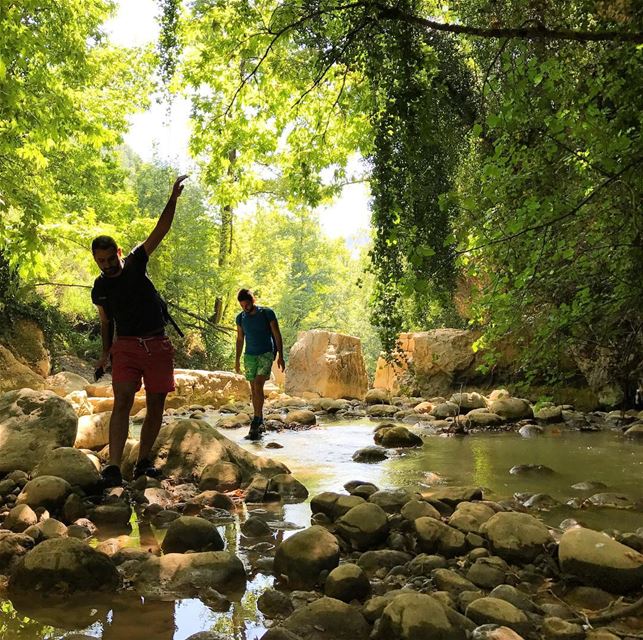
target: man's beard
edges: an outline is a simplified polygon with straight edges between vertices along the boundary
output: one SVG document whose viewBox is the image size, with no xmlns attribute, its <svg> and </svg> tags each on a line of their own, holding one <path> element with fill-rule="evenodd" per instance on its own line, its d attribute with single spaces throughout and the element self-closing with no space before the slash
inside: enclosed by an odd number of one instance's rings
<svg viewBox="0 0 643 640">
<path fill-rule="evenodd" d="M 102 273 L 107 276 L 111 276 L 115 275 L 119 273 L 121 269 L 120 265 L 118 266 L 108 267 L 102 270 Z"/>
</svg>

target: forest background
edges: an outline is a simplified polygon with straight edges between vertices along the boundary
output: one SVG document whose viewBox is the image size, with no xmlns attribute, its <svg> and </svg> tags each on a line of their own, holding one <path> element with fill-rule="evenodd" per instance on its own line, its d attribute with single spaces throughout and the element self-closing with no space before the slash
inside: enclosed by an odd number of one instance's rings
<svg viewBox="0 0 643 640">
<path fill-rule="evenodd" d="M 449 4 L 415 0 L 392 2 L 159 0 L 161 35 L 155 48 L 114 47 L 103 28 L 116 6 L 107 0 L 27 0 L 0 6 L 0 332 L 11 333 L 12 318 L 26 314 L 43 324 L 54 354 L 72 352 L 89 359 L 97 352 L 97 325 L 88 292 L 96 272 L 88 247 L 95 234 L 111 233 L 127 251 L 152 229 L 179 168 L 160 161 L 144 162 L 122 143 L 130 115 L 147 107 L 155 92 L 186 96 L 191 102 L 190 152 L 198 168 L 181 198 L 173 229 L 150 264 L 150 273 L 187 335 L 180 343 L 179 366 L 230 369 L 237 288 L 251 285 L 279 317 L 287 349 L 301 329 L 322 328 L 361 336 L 371 373 L 381 348 L 392 352 L 398 332 L 447 326 L 478 328 L 487 371 L 495 368 L 499 352 L 511 344 L 514 380 L 551 384 L 607 377 L 627 392 L 641 375 L 643 345 L 643 218 L 641 214 L 643 9 L 635 2 L 591 0 L 457 0 Z M 360 254 L 324 234 L 315 211 L 354 180 L 367 180 L 371 190 L 372 239 Z M 363 176 L 350 173 L 354 157 L 362 158 Z"/>
</svg>

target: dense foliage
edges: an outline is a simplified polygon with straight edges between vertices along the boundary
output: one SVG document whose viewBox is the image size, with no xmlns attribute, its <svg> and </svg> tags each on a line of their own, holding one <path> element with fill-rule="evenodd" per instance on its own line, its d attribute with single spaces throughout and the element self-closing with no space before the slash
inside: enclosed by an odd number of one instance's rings
<svg viewBox="0 0 643 640">
<path fill-rule="evenodd" d="M 640 169 L 641 13 L 633 4 L 583 1 L 522 3 L 462 0 L 450 6 L 429 1 L 377 2 L 279 2 L 268 0 L 249 7 L 244 3 L 199 3 L 202 16 L 225 11 L 225 22 L 206 22 L 214 38 L 231 35 L 228 25 L 252 22 L 252 28 L 229 39 L 235 62 L 230 72 L 242 69 L 236 83 L 221 85 L 215 94 L 226 108 L 220 116 L 223 128 L 283 115 L 294 91 L 315 110 L 328 107 L 318 99 L 336 86 L 336 77 L 350 78 L 351 92 L 339 91 L 333 105 L 348 114 L 359 112 L 368 119 L 351 144 L 370 160 L 374 238 L 372 270 L 376 277 L 373 319 L 387 348 L 392 349 L 398 331 L 467 321 L 486 330 L 478 346 L 487 346 L 489 364 L 493 365 L 493 345 L 504 342 L 520 348 L 523 376 L 557 382 L 579 368 L 588 379 L 607 375 L 624 386 L 636 376 L 641 358 L 641 263 Z M 282 91 L 279 111 L 254 103 L 257 90 L 263 96 L 276 86 Z M 216 57 L 221 49 L 211 40 L 199 57 Z"/>
<path fill-rule="evenodd" d="M 494 347 L 517 346 L 521 378 L 553 383 L 581 373 L 596 387 L 613 379 L 624 389 L 642 373 L 643 315 L 641 180 L 642 11 L 635 3 L 594 0 L 456 0 L 450 5 L 433 1 L 243 0 L 159 0 L 161 33 L 156 52 L 114 48 L 100 31 L 113 6 L 107 0 L 4 3 L 0 10 L 0 251 L 21 276 L 20 295 L 36 292 L 74 318 L 92 317 L 86 288 L 96 273 L 86 246 L 97 232 L 114 233 L 126 251 L 146 236 L 162 208 L 175 170 L 162 162 L 144 163 L 121 145 L 129 114 L 146 105 L 158 79 L 166 96 L 180 90 L 193 101 L 191 150 L 200 170 L 185 193 L 173 229 L 149 268 L 187 335 L 182 347 L 181 364 L 212 367 L 229 365 L 236 289 L 253 285 L 280 316 L 288 347 L 301 329 L 319 327 L 356 333 L 365 340 L 371 364 L 379 348 L 372 326 L 390 352 L 399 332 L 447 325 L 480 327 L 489 367 L 494 366 Z M 323 234 L 314 211 L 356 178 L 370 180 L 373 235 L 370 256 L 355 257 Z M 347 167 L 356 154 L 362 158 L 366 176 L 351 175 Z"/>
</svg>

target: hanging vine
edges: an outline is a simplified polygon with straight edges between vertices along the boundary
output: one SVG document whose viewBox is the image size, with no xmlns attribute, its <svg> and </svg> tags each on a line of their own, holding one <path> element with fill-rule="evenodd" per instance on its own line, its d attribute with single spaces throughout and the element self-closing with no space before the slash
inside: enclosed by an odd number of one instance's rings
<svg viewBox="0 0 643 640">
<path fill-rule="evenodd" d="M 368 42 L 369 62 L 365 71 L 373 89 L 372 122 L 374 143 L 369 159 L 371 166 L 372 222 L 375 233 L 371 267 L 378 278 L 372 315 L 387 352 L 393 351 L 399 331 L 458 322 L 452 302 L 456 278 L 451 228 L 455 213 L 453 205 L 443 196 L 453 189 L 457 163 L 461 154 L 467 129 L 474 117 L 472 102 L 472 82 L 453 37 L 426 32 L 411 24 L 401 22 L 383 24 L 378 37 Z M 410 0 L 402 9 L 415 12 L 417 3 Z"/>
</svg>

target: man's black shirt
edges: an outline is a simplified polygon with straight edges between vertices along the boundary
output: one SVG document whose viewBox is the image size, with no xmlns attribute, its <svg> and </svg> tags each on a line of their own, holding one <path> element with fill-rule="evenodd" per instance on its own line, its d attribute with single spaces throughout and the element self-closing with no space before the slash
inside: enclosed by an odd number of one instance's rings
<svg viewBox="0 0 643 640">
<path fill-rule="evenodd" d="M 91 295 L 93 303 L 104 308 L 110 320 L 114 319 L 117 336 L 145 336 L 161 331 L 166 323 L 160 296 L 146 273 L 146 266 L 149 259 L 143 245 L 139 245 L 125 258 L 123 269 L 118 276 L 109 278 L 102 274 L 95 280 Z"/>
</svg>

